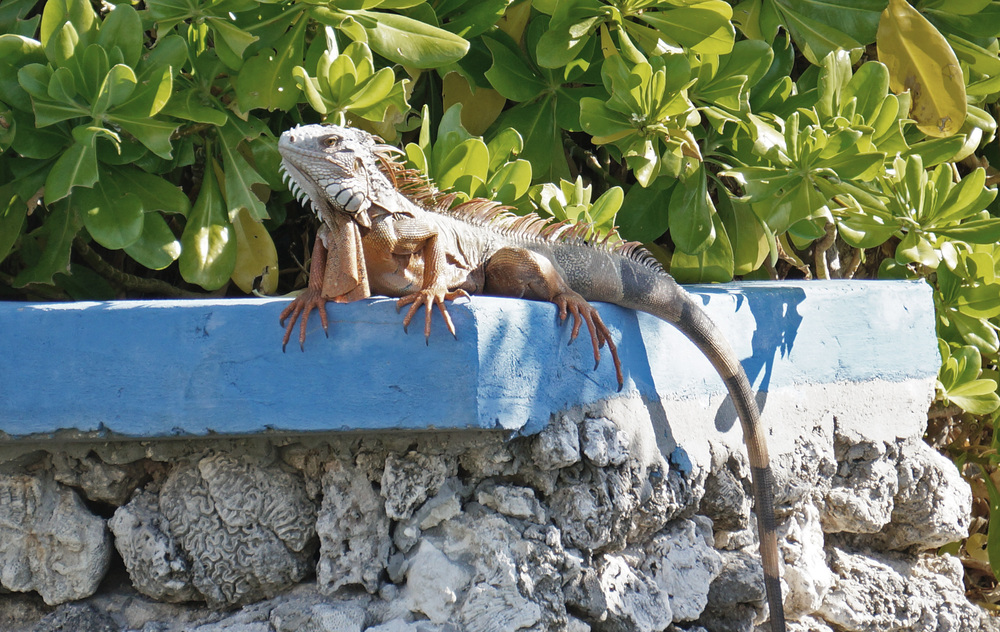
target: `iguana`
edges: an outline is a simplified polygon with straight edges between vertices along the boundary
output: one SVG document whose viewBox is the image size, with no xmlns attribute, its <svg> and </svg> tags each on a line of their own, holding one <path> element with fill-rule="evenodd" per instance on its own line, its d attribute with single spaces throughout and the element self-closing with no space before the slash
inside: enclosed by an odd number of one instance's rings
<svg viewBox="0 0 1000 632">
<path fill-rule="evenodd" d="M 693 299 L 669 276 L 649 253 L 636 243 L 590 243 L 588 226 L 548 221 L 536 215 L 518 216 L 495 202 L 476 199 L 453 206 L 456 196 L 438 191 L 417 171 L 405 168 L 395 157 L 402 152 L 360 129 L 308 124 L 284 132 L 278 141 L 285 178 L 298 200 L 311 206 L 321 223 L 312 251 L 308 287 L 281 312 L 285 348 L 300 318 L 299 344 L 303 348 L 310 311 L 318 309 L 324 331 L 328 329 L 326 301 L 349 302 L 376 294 L 398 297 L 397 308 L 410 305 L 402 323 L 406 329 L 422 305 L 425 309 L 424 338 L 430 337 L 432 311 L 436 305 L 450 333 L 456 334 L 444 302 L 476 293 L 550 301 L 557 305 L 561 322 L 573 315 L 572 343 L 584 323 L 589 331 L 596 366 L 605 343 L 613 360 L 620 391 L 624 380 L 616 346 L 598 311 L 587 301 L 604 301 L 649 313 L 674 325 L 707 356 L 726 384 L 741 421 L 750 462 L 766 591 L 772 632 L 785 631 L 773 504 L 773 482 L 765 438 L 751 385 L 733 350 Z"/>
</svg>

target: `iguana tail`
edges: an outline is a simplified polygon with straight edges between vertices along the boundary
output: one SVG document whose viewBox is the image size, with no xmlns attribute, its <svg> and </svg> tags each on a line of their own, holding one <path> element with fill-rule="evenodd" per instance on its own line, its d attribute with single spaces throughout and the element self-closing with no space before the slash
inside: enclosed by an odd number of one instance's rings
<svg viewBox="0 0 1000 632">
<path fill-rule="evenodd" d="M 724 381 L 741 422 L 751 468 L 753 490 L 766 592 L 770 614 L 770 627 L 773 632 L 784 632 L 786 628 L 779 576 L 779 564 L 773 494 L 774 482 L 770 466 L 766 439 L 751 384 L 734 351 L 715 325 L 690 295 L 649 257 L 619 256 L 606 252 L 594 251 L 586 258 L 575 246 L 556 248 L 555 255 L 570 286 L 589 300 L 604 301 L 649 313 L 672 324 L 697 346 L 708 359 Z M 586 259 L 588 266 L 580 265 Z"/>
<path fill-rule="evenodd" d="M 668 311 L 671 316 L 676 315 L 677 320 L 670 320 L 657 310 L 637 307 L 671 322 L 705 354 L 724 381 L 741 422 L 751 469 L 755 511 L 758 523 L 759 543 L 770 615 L 770 624 L 772 632 L 782 632 L 786 630 L 779 574 L 779 557 L 774 509 L 774 481 L 769 459 L 766 438 L 761 424 L 759 411 L 750 382 L 735 353 L 710 319 L 684 290 L 677 285 L 675 302 Z"/>
</svg>

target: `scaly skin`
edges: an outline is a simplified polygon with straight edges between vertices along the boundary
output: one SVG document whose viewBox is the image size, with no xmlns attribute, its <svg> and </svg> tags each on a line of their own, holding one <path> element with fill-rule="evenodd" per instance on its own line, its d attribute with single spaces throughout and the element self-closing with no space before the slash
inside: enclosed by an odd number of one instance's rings
<svg viewBox="0 0 1000 632">
<path fill-rule="evenodd" d="M 432 310 L 436 306 L 453 336 L 455 331 L 445 305 L 448 300 L 477 293 L 550 301 L 558 306 L 561 321 L 573 316 L 572 341 L 586 324 L 597 365 L 602 347 L 607 344 L 621 390 L 623 377 L 617 350 L 607 327 L 589 301 L 609 302 L 652 314 L 674 325 L 706 355 L 724 381 L 740 418 L 749 456 L 772 632 L 785 631 L 773 499 L 773 480 L 764 433 L 751 385 L 732 349 L 697 304 L 646 252 L 632 244 L 613 246 L 584 243 L 582 229 L 509 215 L 490 202 L 476 200 L 450 209 L 451 197 L 441 194 L 393 161 L 397 149 L 382 144 L 365 132 L 352 128 L 312 125 L 285 131 L 279 142 L 283 168 L 300 200 L 311 205 L 322 223 L 313 251 L 309 287 L 281 313 L 285 345 L 301 317 L 299 343 L 304 346 L 307 319 L 313 308 L 319 310 L 324 330 L 328 327 L 325 304 L 328 300 L 345 302 L 375 294 L 399 297 L 397 308 L 410 306 L 403 320 L 406 328 L 423 306 L 425 310 L 424 335 L 430 338 Z"/>
</svg>

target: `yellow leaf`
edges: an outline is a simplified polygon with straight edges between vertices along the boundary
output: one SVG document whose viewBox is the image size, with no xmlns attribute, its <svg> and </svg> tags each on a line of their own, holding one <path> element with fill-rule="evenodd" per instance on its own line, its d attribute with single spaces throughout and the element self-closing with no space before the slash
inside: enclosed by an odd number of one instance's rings
<svg viewBox="0 0 1000 632">
<path fill-rule="evenodd" d="M 959 131 L 967 116 L 966 92 L 962 72 L 954 51 L 939 31 L 905 0 L 890 0 L 880 19 L 877 35 L 878 56 L 889 70 L 891 90 L 898 94 L 910 90 L 912 98 L 910 116 L 915 120 L 919 129 L 930 136 L 939 137 L 951 136 Z"/>
<path fill-rule="evenodd" d="M 980 563 L 988 565 L 989 561 L 987 551 L 987 538 L 985 534 L 980 533 L 976 533 L 970 535 L 966 543 L 966 550 L 970 558 Z"/>
<path fill-rule="evenodd" d="M 481 136 L 486 130 L 499 116 L 506 102 L 505 98 L 492 88 L 477 87 L 473 94 L 467 79 L 457 72 L 449 72 L 443 80 L 443 105 L 445 112 L 456 103 L 463 103 L 461 121 L 464 128 L 471 134 L 475 136 Z"/>
<path fill-rule="evenodd" d="M 236 263 L 231 278 L 242 291 L 250 294 L 254 288 L 254 282 L 257 277 L 262 277 L 258 290 L 264 295 L 272 294 L 276 291 L 278 276 L 278 265 L 276 248 L 270 236 L 261 222 L 254 221 L 246 208 L 240 208 L 233 223 L 237 246 Z"/>
</svg>

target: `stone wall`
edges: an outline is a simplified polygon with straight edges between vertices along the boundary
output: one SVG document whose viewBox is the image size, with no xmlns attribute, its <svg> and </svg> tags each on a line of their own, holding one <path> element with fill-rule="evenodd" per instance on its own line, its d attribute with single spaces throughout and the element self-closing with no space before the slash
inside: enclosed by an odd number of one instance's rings
<svg viewBox="0 0 1000 632">
<path fill-rule="evenodd" d="M 633 396 L 610 399 L 554 415 L 541 434 L 513 437 L 494 431 L 325 434 L 228 439 L 18 443 L 0 449 L 0 631 L 274 632 L 615 631 L 707 630 L 713 632 L 753 630 L 766 616 L 743 447 L 708 427 L 695 441 L 681 416 L 692 401 L 671 408 Z M 772 428 L 789 425 L 787 432 L 773 432 L 786 608 L 792 631 L 980 630 L 995 623 L 965 599 L 959 561 L 934 553 L 938 546 L 962 538 L 968 530 L 970 494 L 954 465 L 920 441 L 921 411 L 931 396 L 924 386 L 845 386 L 820 393 L 769 394 L 763 410 Z M 865 405 L 861 391 L 886 399 L 879 410 Z M 724 418 L 725 404 L 706 404 Z"/>
</svg>

